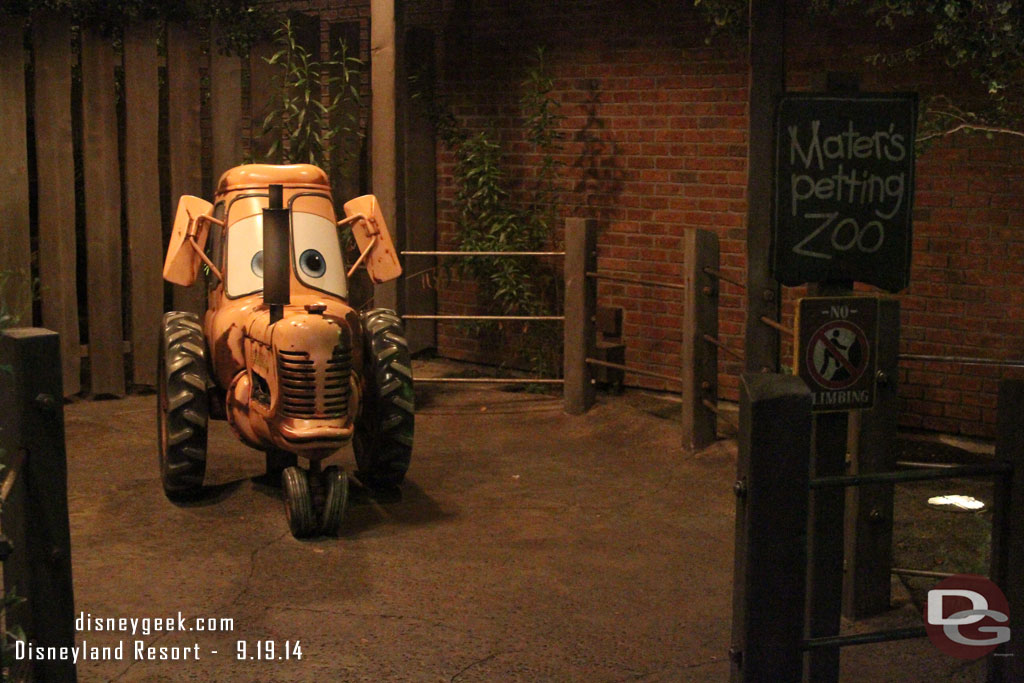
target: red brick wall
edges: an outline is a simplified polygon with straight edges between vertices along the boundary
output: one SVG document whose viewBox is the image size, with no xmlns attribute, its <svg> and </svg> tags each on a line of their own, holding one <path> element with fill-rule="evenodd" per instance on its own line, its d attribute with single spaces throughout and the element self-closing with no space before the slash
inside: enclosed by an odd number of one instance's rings
<svg viewBox="0 0 1024 683">
<path fill-rule="evenodd" d="M 746 51 L 725 41 L 705 46 L 706 28 L 684 2 L 651 2 L 640 5 L 612 2 L 556 3 L 538 2 L 476 2 L 471 13 L 441 27 L 464 39 L 443 44 L 444 83 L 461 123 L 471 128 L 494 127 L 508 150 L 510 177 L 529 177 L 533 169 L 519 130 L 518 83 L 533 46 L 546 45 L 564 119 L 563 215 L 594 217 L 600 222 L 599 266 L 602 270 L 674 281 L 682 279 L 682 231 L 694 228 L 713 229 L 721 239 L 722 271 L 741 281 L 745 276 L 746 93 Z M 1024 359 L 1024 235 L 1020 210 L 1024 201 L 1024 146 L 1019 139 L 959 135 L 937 141 L 918 159 L 912 284 L 902 295 L 903 352 Z M 807 89 L 828 69 L 860 72 L 863 90 L 918 90 L 924 96 L 943 87 L 971 88 L 935 66 L 873 70 L 862 58 L 890 45 L 891 34 L 875 32 L 867 22 L 845 19 L 825 28 L 795 20 L 787 49 L 790 89 Z M 1015 371 L 999 368 L 945 364 L 902 364 L 903 426 L 991 436 L 998 378 Z M 667 374 L 678 373 L 682 304 L 670 291 L 604 282 L 599 287 L 600 303 L 624 307 L 628 364 Z M 744 291 L 724 282 L 720 299 L 721 339 L 732 348 L 742 350 Z M 451 154 L 440 154 L 439 231 L 445 247 L 451 246 L 454 228 Z M 455 358 L 480 359 L 476 341 L 453 326 L 441 327 L 439 352 Z M 472 312 L 472 289 L 451 284 L 439 293 L 443 313 Z M 721 396 L 735 399 L 739 363 L 720 353 Z M 673 388 L 660 380 L 633 378 L 631 384 L 659 389 Z M 786 290 L 787 313 L 800 290 Z"/>
<path fill-rule="evenodd" d="M 738 280 L 744 279 L 744 200 L 746 177 L 746 65 L 734 49 L 704 46 L 704 27 L 692 12 L 680 11 L 681 3 L 653 3 L 658 9 L 639 12 L 623 3 L 529 3 L 477 5 L 469 19 L 471 42 L 446 43 L 444 86 L 460 122 L 471 127 L 492 126 L 510 153 L 508 171 L 513 185 L 532 176 L 534 160 L 521 134 L 520 83 L 535 46 L 545 46 L 562 114 L 563 151 L 559 156 L 563 216 L 594 217 L 599 221 L 598 262 L 600 270 L 677 283 L 683 278 L 683 230 L 695 228 L 714 229 L 721 239 L 723 269 Z M 677 291 L 601 281 L 598 290 L 601 304 L 624 307 L 627 363 L 668 375 L 680 375 L 682 295 Z M 439 234 L 445 246 L 451 246 L 455 231 L 451 154 L 441 149 L 439 172 Z M 728 284 L 721 296 L 721 330 L 727 343 L 742 349 L 742 295 Z M 453 325 L 439 329 L 439 351 L 446 356 L 481 360 L 478 346 L 472 337 Z M 441 290 L 440 302 L 444 313 L 473 312 L 475 303 L 471 288 L 455 285 Z M 738 364 L 726 356 L 721 363 L 723 385 L 735 392 Z M 664 381 L 633 378 L 633 384 L 659 389 L 678 388 Z"/>
<path fill-rule="evenodd" d="M 909 353 L 1012 359 L 1024 358 L 1024 172 L 1024 144 L 1006 137 L 990 141 L 981 136 L 959 136 L 935 145 L 918 162 L 912 283 L 902 298 L 902 350 Z M 1020 371 L 994 367 L 907 363 L 901 366 L 901 393 L 904 408 L 901 421 L 904 425 L 944 431 L 991 435 L 995 421 L 996 389 L 1000 376 L 1020 376 Z"/>
<path fill-rule="evenodd" d="M 631 3 L 602 0 L 583 2 L 418 0 L 408 4 L 408 23 L 435 29 L 441 85 L 460 123 L 470 130 L 492 128 L 506 147 L 509 185 L 522 190 L 535 175 L 538 158 L 524 141 L 519 83 L 535 46 L 545 45 L 564 119 L 560 177 L 563 216 L 593 217 L 599 221 L 599 269 L 678 283 L 682 278 L 684 230 L 699 228 L 714 230 L 721 240 L 722 269 L 731 279 L 746 279 L 746 48 L 724 40 L 705 46 L 706 27 L 685 1 L 665 0 Z M 960 134 L 936 141 L 918 158 L 911 286 L 902 295 L 902 352 L 1017 359 L 1024 355 L 1024 140 L 1007 135 L 994 139 Z M 892 46 L 895 37 L 852 15 L 824 27 L 794 12 L 787 45 L 788 88 L 810 89 L 825 71 L 858 71 L 863 90 L 972 91 L 973 85 L 944 71 L 936 60 L 886 70 L 868 66 L 863 57 Z M 902 425 L 974 435 L 992 435 L 997 379 L 1017 371 L 994 367 L 911 363 L 901 364 Z M 599 286 L 599 303 L 624 307 L 628 364 L 666 374 L 679 374 L 682 300 L 674 291 L 603 282 Z M 453 159 L 449 151 L 438 149 L 438 248 L 452 248 L 455 233 Z M 725 282 L 720 297 L 720 337 L 730 347 L 742 351 L 745 293 Z M 453 325 L 439 326 L 439 353 L 461 359 L 493 359 L 470 334 Z M 473 286 L 442 280 L 439 292 L 440 313 L 469 313 L 478 310 Z M 735 400 L 741 364 L 720 353 L 720 393 Z M 657 389 L 675 389 L 661 380 L 631 378 L 630 384 Z M 783 305 L 789 322 L 797 290 L 786 290 Z"/>
</svg>

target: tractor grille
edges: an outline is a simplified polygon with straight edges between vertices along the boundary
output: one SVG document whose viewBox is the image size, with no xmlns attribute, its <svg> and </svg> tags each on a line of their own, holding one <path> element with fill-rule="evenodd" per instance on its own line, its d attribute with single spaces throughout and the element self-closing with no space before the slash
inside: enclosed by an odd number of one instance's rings
<svg viewBox="0 0 1024 683">
<path fill-rule="evenodd" d="M 340 345 L 335 347 L 332 356 L 328 362 L 325 375 L 323 401 L 323 409 L 326 416 L 335 417 L 341 417 L 347 413 L 350 388 L 351 356 L 351 350 Z"/>
<path fill-rule="evenodd" d="M 278 367 L 281 390 L 280 410 L 284 416 L 302 418 L 314 418 L 316 413 L 316 369 L 307 352 L 278 351 Z"/>
<path fill-rule="evenodd" d="M 325 367 L 317 367 L 307 352 L 289 351 L 278 351 L 278 369 L 281 391 L 280 411 L 283 416 L 306 419 L 323 418 L 340 418 L 347 413 L 348 406 L 351 351 L 337 346 Z M 321 398 L 319 408 L 317 397 L 319 393 Z"/>
</svg>

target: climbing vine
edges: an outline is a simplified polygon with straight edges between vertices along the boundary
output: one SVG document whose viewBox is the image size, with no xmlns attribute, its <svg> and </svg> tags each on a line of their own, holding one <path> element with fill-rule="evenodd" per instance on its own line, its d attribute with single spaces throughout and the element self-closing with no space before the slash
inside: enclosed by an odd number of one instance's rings
<svg viewBox="0 0 1024 683">
<path fill-rule="evenodd" d="M 264 135 L 271 134 L 272 141 L 264 156 L 266 160 L 275 163 L 311 163 L 327 169 L 332 161 L 335 168 L 345 168 L 344 162 L 352 156 L 363 133 L 359 125 L 358 112 L 360 103 L 359 76 L 364 64 L 361 60 L 349 54 L 345 42 L 341 41 L 329 61 L 318 61 L 298 41 L 290 20 L 286 20 L 275 30 L 274 40 L 278 50 L 265 61 L 276 68 L 273 96 L 270 107 L 262 126 Z M 326 103 L 320 94 L 325 88 L 329 95 Z"/>
<path fill-rule="evenodd" d="M 454 176 L 458 250 L 467 251 L 549 251 L 554 245 L 558 203 L 557 177 L 562 136 L 558 129 L 564 117 L 560 113 L 560 104 L 552 95 L 554 85 L 542 48 L 537 48 L 525 73 L 521 85 L 520 107 L 523 115 L 525 138 L 540 156 L 539 172 L 533 181 L 513 192 L 507 169 L 507 156 L 493 127 L 471 133 L 461 126 L 441 98 L 424 86 L 419 76 L 413 75 L 413 98 L 421 103 L 442 142 L 455 156 Z M 555 314 L 561 299 L 555 269 L 547 259 L 530 257 L 466 257 L 450 262 L 447 271 L 476 282 L 487 314 L 539 316 Z M 511 346 L 511 355 L 527 363 L 536 374 L 549 375 L 557 372 L 560 350 L 558 327 L 545 320 L 499 325 L 481 323 L 470 327 L 479 335 L 507 330 L 504 341 Z"/>
</svg>

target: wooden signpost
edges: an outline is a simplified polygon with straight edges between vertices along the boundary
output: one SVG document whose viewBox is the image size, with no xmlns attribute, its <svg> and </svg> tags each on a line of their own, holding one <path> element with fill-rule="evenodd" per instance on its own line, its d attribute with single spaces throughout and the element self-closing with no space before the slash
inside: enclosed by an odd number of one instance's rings
<svg viewBox="0 0 1024 683">
<path fill-rule="evenodd" d="M 775 111 L 771 275 L 783 285 L 796 286 L 807 283 L 814 298 L 800 302 L 800 326 L 793 364 L 812 391 L 815 416 L 814 454 L 811 465 L 811 478 L 844 474 L 850 465 L 857 470 L 856 453 L 848 454 L 850 411 L 869 409 L 875 398 L 878 302 L 873 297 L 850 297 L 855 280 L 897 293 L 909 283 L 917 105 L 916 94 L 877 94 L 839 91 L 824 93 L 786 93 L 779 98 Z M 806 636 L 824 637 L 838 635 L 844 575 L 844 492 L 814 491 L 810 503 Z M 804 673 L 807 680 L 838 680 L 839 650 L 818 649 L 809 655 Z M 859 519 L 860 510 L 849 511 Z"/>
</svg>

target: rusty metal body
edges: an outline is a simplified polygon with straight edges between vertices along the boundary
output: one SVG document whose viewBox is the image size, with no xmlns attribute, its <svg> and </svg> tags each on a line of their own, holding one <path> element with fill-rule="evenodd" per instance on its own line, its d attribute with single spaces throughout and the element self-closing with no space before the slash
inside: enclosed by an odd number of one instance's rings
<svg viewBox="0 0 1024 683">
<path fill-rule="evenodd" d="M 373 194 L 355 198 L 344 204 L 345 219 L 337 221 L 327 175 L 314 165 L 251 165 L 233 168 L 220 177 L 213 203 L 191 195 L 179 199 L 163 270 L 164 279 L 185 287 L 194 285 L 205 263 L 209 305 L 202 318 L 190 311 L 165 312 L 158 363 L 157 416 L 161 479 L 166 495 L 174 500 L 203 494 L 210 417 L 227 419 L 241 441 L 266 453 L 267 476 L 280 476 L 289 526 L 295 538 L 338 534 L 348 497 L 348 475 L 336 464 L 321 469 L 321 461 L 351 441 L 361 481 L 372 488 L 393 487 L 400 485 L 410 462 L 414 424 L 414 401 L 412 367 L 401 319 L 393 310 L 381 308 L 357 312 L 348 303 L 348 278 L 360 265 L 374 284 L 399 278 L 402 270 L 381 209 Z M 340 231 L 349 229 L 361 254 L 346 271 Z M 308 470 L 298 466 L 298 455 L 310 461 Z"/>
<path fill-rule="evenodd" d="M 290 303 L 283 307 L 281 320 L 271 323 L 271 307 L 263 301 L 263 291 L 243 292 L 259 283 L 238 278 L 232 270 L 250 266 L 231 250 L 252 248 L 259 243 L 235 235 L 251 231 L 268 204 L 268 187 L 273 184 L 282 185 L 284 205 L 293 211 L 292 244 L 298 243 L 299 215 L 332 227 L 336 224 L 327 176 L 318 168 L 308 165 L 274 166 L 249 164 L 227 171 L 219 181 L 214 202 L 214 214 L 224 225 L 211 224 L 215 246 L 206 252 L 223 275 L 209 291 L 209 304 L 204 321 L 204 332 L 210 349 L 211 379 L 226 393 L 226 417 L 239 438 L 254 448 L 285 450 L 316 461 L 327 456 L 351 440 L 362 388 L 363 346 L 358 314 L 347 304 L 344 271 L 335 274 L 334 287 L 314 287 L 312 278 L 301 277 L 298 262 L 299 254 L 292 253 L 289 281 Z M 339 244 L 336 254 L 328 255 L 328 268 L 342 268 Z"/>
</svg>

